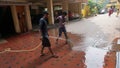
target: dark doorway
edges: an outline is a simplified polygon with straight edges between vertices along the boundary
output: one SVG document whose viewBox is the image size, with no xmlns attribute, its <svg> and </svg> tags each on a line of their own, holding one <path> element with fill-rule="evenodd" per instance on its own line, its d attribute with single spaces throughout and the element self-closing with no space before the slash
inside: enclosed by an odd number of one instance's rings
<svg viewBox="0 0 120 68">
<path fill-rule="evenodd" d="M 10 7 L 8 6 L 0 6 L 0 36 L 3 37 L 7 37 L 12 35 L 15 34 L 14 24 L 13 21 Z"/>
<path fill-rule="evenodd" d="M 42 19 L 43 14 L 41 14 L 45 11 L 45 7 L 38 6 L 36 5 L 35 7 L 33 6 L 30 7 L 30 12 L 31 16 L 32 24 L 33 29 L 39 28 L 39 21 L 41 17 Z M 38 9 L 35 8 L 36 6 L 37 8 Z"/>
</svg>

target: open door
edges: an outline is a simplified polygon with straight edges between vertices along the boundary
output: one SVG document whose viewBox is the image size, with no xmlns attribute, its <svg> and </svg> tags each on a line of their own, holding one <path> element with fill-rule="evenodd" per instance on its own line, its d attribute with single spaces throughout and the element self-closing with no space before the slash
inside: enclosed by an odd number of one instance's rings
<svg viewBox="0 0 120 68">
<path fill-rule="evenodd" d="M 16 8 L 18 16 L 20 28 L 22 33 L 27 32 L 28 31 L 27 26 L 27 24 L 25 14 L 25 7 L 23 6 L 16 6 Z"/>
</svg>

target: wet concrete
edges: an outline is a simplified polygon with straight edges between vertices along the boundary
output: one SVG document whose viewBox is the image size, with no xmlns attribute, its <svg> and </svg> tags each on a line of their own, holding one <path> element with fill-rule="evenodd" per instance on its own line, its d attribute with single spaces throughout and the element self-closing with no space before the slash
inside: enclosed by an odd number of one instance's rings
<svg viewBox="0 0 120 68">
<path fill-rule="evenodd" d="M 88 19 L 84 19 L 79 22 L 73 23 L 69 25 L 67 25 L 67 29 L 68 31 L 73 33 L 76 34 L 82 34 L 84 38 L 84 42 L 82 42 L 82 44 L 95 47 L 104 49 L 104 48 L 109 50 L 110 48 L 111 50 L 112 42 L 115 38 L 119 38 L 120 36 L 120 31 L 117 29 L 120 29 L 120 25 L 119 21 L 120 21 L 119 19 L 120 17 L 115 17 L 115 14 L 112 14 L 114 15 L 110 17 L 106 14 L 104 15 L 100 15 L 96 17 L 93 17 Z"/>
<path fill-rule="evenodd" d="M 120 51 L 120 48 L 118 44 L 117 46 L 115 39 L 120 38 L 120 30 L 119 32 L 120 26 L 120 19 L 119 19 L 120 17 L 115 17 L 115 13 L 110 17 L 106 14 L 102 15 L 98 15 L 98 16 L 86 19 L 84 19 L 75 23 L 73 23 L 69 25 L 67 25 L 67 29 L 68 31 L 73 33 L 76 34 L 82 34 L 80 35 L 84 37 L 83 39 L 82 37 L 83 41 L 78 44 L 76 44 L 78 45 L 73 47 L 73 50 L 80 51 L 84 51 L 86 55 L 85 54 L 86 58 L 87 59 L 85 59 L 87 68 L 115 68 L 115 63 L 117 59 L 116 58 L 116 52 Z M 104 59 L 108 59 L 108 57 L 113 57 L 113 59 L 106 60 Z M 108 63 L 113 62 L 113 64 L 109 65 L 106 64 L 110 64 Z M 112 54 L 111 55 L 106 54 L 108 53 Z M 107 57 L 105 56 L 107 55 Z"/>
</svg>

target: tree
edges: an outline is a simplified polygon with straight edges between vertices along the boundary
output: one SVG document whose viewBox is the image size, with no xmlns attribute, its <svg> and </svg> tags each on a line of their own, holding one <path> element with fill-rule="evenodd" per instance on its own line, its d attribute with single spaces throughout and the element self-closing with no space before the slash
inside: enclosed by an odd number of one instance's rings
<svg viewBox="0 0 120 68">
<path fill-rule="evenodd" d="M 102 7 L 103 9 L 103 5 L 101 4 L 96 3 L 96 1 L 90 0 L 88 0 L 88 5 L 90 6 L 90 10 L 91 14 L 96 13 L 96 11 L 99 11 Z M 95 8 L 96 6 L 97 10 Z"/>
</svg>

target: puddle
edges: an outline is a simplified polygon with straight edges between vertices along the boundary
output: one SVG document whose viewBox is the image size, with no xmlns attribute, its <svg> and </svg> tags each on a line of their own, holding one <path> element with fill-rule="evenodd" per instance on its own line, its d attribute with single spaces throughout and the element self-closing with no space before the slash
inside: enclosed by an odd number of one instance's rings
<svg viewBox="0 0 120 68">
<path fill-rule="evenodd" d="M 76 50 L 77 51 L 81 51 L 85 52 L 85 62 L 86 68 L 103 68 L 103 67 L 105 64 L 105 60 L 104 60 L 106 55 L 108 51 L 106 50 L 101 49 L 93 47 L 77 46 L 75 47 L 73 47 L 74 52 Z"/>
<path fill-rule="evenodd" d="M 86 57 L 85 63 L 87 67 L 88 68 L 103 68 L 104 64 L 104 58 L 107 52 L 107 51 L 96 48 L 92 47 L 89 47 L 87 48 L 85 53 L 86 53 L 85 57 Z"/>
</svg>

